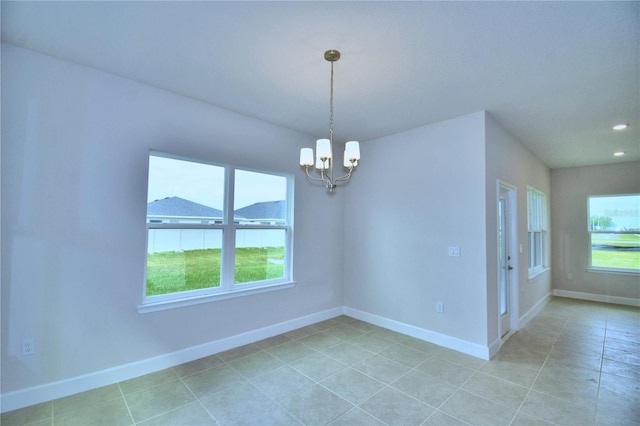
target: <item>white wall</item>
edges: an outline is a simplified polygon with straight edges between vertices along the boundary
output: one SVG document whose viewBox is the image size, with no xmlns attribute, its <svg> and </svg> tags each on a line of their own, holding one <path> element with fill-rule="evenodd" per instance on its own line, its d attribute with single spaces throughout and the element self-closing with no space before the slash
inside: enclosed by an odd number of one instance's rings
<svg viewBox="0 0 640 426">
<path fill-rule="evenodd" d="M 343 305 L 342 193 L 329 197 L 323 189 L 310 187 L 298 165 L 299 147 L 312 145 L 313 137 L 265 123 L 174 94 L 9 45 L 2 45 L 2 316 L 1 389 L 4 394 L 152 358 Z M 141 314 L 136 309 L 141 300 L 145 262 L 145 228 L 148 151 L 152 149 L 216 162 L 296 174 L 294 266 L 295 288 L 170 310 Z M 19 352 L 22 338 L 35 337 L 36 354 L 24 357 Z"/>
<path fill-rule="evenodd" d="M 518 253 L 517 247 L 514 251 L 517 255 L 518 316 L 520 322 L 526 322 L 535 311 L 543 306 L 551 291 L 551 274 L 550 270 L 539 275 L 529 281 L 528 274 L 527 195 L 527 184 L 545 193 L 548 201 L 551 199 L 550 172 L 546 166 L 504 129 L 500 125 L 491 115 L 486 114 L 486 163 L 487 247 L 487 282 L 488 304 L 488 342 L 495 342 L 498 338 L 498 316 L 497 233 L 497 179 L 516 187 L 517 196 L 517 240 L 523 247 L 523 253 Z M 553 250 L 549 257 L 549 267 L 552 263 Z M 547 238 L 547 250 L 551 246 L 549 238 Z"/>
<path fill-rule="evenodd" d="M 588 297 L 598 300 L 640 305 L 640 280 L 637 276 L 598 272 L 588 272 L 590 243 L 587 231 L 587 197 L 593 195 L 640 193 L 640 162 L 627 162 L 616 164 L 559 169 L 552 170 L 551 175 L 552 194 L 551 203 L 552 233 L 552 247 L 556 261 L 553 270 L 554 291 L 573 292 L 565 295 Z"/>
<path fill-rule="evenodd" d="M 484 113 L 477 113 L 370 141 L 362 146 L 363 159 L 352 181 L 345 190 L 345 305 L 352 309 L 428 331 L 435 338 L 446 336 L 460 340 L 464 344 L 487 346 L 485 219 Z M 448 246 L 458 246 L 461 250 L 461 257 L 448 257 Z M 436 313 L 437 301 L 444 302 L 444 313 Z"/>
</svg>

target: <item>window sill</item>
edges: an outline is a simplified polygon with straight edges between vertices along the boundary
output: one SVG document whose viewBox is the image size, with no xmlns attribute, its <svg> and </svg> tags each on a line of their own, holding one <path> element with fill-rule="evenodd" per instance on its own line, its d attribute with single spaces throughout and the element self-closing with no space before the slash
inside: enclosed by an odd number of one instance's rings
<svg viewBox="0 0 640 426">
<path fill-rule="evenodd" d="M 629 270 L 621 269 L 606 268 L 598 267 L 589 267 L 586 272 L 595 273 L 599 273 L 612 274 L 621 275 L 636 276 L 640 275 L 640 271 Z"/>
<path fill-rule="evenodd" d="M 143 303 L 137 307 L 139 313 L 143 314 L 146 313 L 178 308 L 223 300 L 284 289 L 294 287 L 295 281 L 286 282 L 244 289 L 233 290 L 221 293 L 202 295 L 177 299 Z"/>
<path fill-rule="evenodd" d="M 535 270 L 531 272 L 529 272 L 528 279 L 529 283 L 530 282 L 534 280 L 539 276 L 549 271 L 551 269 L 548 267 L 544 267 Z"/>
</svg>

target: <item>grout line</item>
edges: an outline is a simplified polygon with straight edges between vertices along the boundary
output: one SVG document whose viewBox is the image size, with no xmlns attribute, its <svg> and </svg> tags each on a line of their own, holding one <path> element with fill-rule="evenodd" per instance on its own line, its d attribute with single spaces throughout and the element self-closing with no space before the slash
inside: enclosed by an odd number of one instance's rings
<svg viewBox="0 0 640 426">
<path fill-rule="evenodd" d="M 117 385 L 122 398 L 128 412 L 133 425 L 137 423 L 134 418 L 130 408 L 126 397 L 121 387 L 120 382 L 118 382 Z"/>
</svg>

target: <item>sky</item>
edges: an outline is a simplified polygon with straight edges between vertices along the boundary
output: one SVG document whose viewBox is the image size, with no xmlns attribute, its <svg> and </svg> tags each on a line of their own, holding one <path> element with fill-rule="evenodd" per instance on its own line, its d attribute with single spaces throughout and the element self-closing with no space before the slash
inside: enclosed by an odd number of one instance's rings
<svg viewBox="0 0 640 426">
<path fill-rule="evenodd" d="M 176 196 L 208 206 L 222 210 L 224 197 L 224 168 L 213 165 L 150 155 L 148 194 L 148 202 L 169 197 Z M 236 170 L 235 210 L 257 202 L 282 200 L 286 199 L 286 177 L 271 175 L 241 170 Z"/>
<path fill-rule="evenodd" d="M 640 229 L 640 195 L 617 195 L 615 196 L 594 196 L 589 198 L 589 216 L 602 216 L 611 217 L 616 229 L 616 230 L 629 229 Z"/>
</svg>

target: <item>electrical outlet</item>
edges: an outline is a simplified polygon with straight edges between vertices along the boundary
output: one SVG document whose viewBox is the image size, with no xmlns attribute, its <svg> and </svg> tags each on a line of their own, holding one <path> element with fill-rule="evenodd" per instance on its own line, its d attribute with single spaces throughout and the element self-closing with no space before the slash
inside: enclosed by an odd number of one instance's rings
<svg viewBox="0 0 640 426">
<path fill-rule="evenodd" d="M 23 356 L 30 355 L 35 353 L 35 349 L 34 338 L 27 338 L 29 339 L 24 339 L 22 342 L 21 352 Z"/>
<path fill-rule="evenodd" d="M 444 309 L 444 306 L 443 302 L 437 302 L 436 307 L 436 312 L 441 313 L 443 313 Z"/>
<path fill-rule="evenodd" d="M 456 257 L 460 257 L 460 247 L 453 246 L 448 248 L 449 256 Z"/>
</svg>

